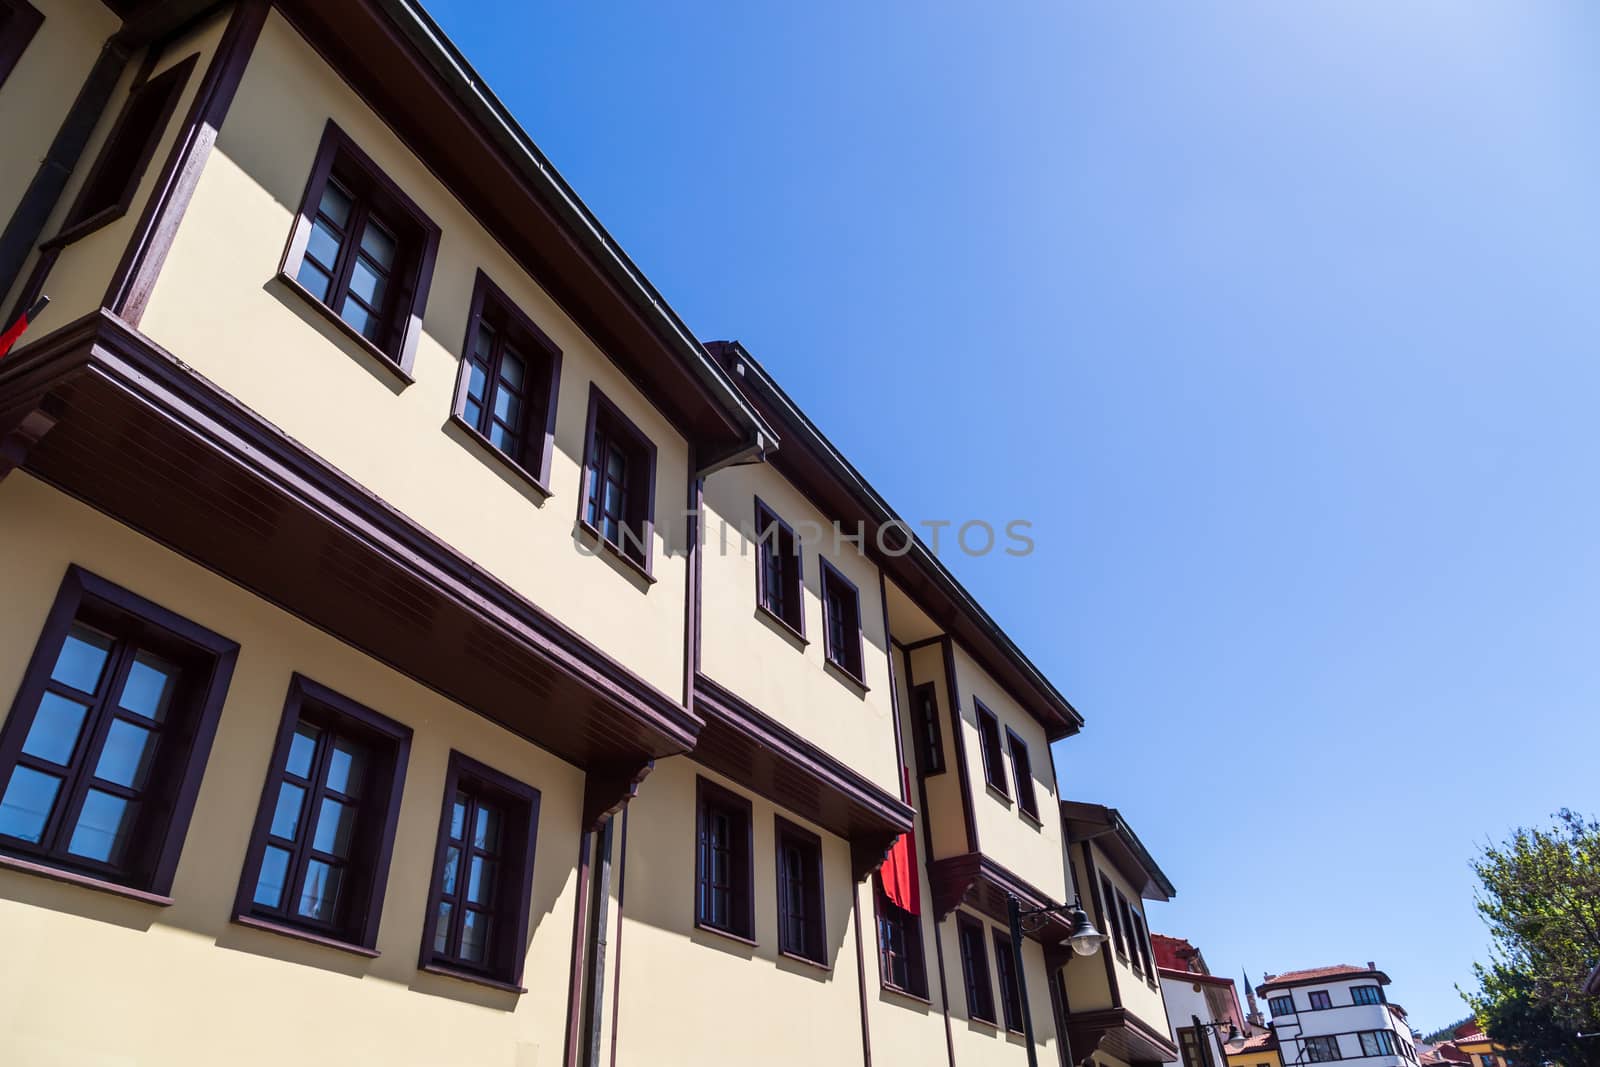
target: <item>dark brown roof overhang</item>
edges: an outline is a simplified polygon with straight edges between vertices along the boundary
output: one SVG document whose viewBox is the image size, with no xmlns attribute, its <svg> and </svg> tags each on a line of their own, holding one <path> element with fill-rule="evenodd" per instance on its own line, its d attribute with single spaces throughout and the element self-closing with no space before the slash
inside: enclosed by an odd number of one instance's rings
<svg viewBox="0 0 1600 1067">
<path fill-rule="evenodd" d="M 1094 838 L 1128 880 L 1140 888 L 1140 894 L 1144 899 L 1171 900 L 1176 894 L 1175 886 L 1156 863 L 1149 852 L 1117 809 L 1090 803 L 1074 801 L 1061 801 L 1064 828 L 1069 844 Z"/>
<path fill-rule="evenodd" d="M 1070 1046 L 1079 1063 L 1086 1062 L 1092 1053 L 1100 1051 L 1130 1064 L 1148 1064 L 1174 1062 L 1179 1059 L 1179 1051 L 1166 1033 L 1159 1031 L 1126 1008 L 1119 1007 L 1096 1011 L 1071 1013 L 1068 1023 Z"/>
<path fill-rule="evenodd" d="M 935 915 L 941 919 L 963 903 L 1002 924 L 1009 923 L 1008 898 L 1015 897 L 1023 910 L 1050 908 L 1058 910 L 1043 917 L 1043 925 L 1027 934 L 1051 949 L 1060 944 L 1070 931 L 1070 922 L 1059 910 L 1065 906 L 981 852 L 971 852 L 943 858 L 929 864 L 929 881 Z"/>
</svg>

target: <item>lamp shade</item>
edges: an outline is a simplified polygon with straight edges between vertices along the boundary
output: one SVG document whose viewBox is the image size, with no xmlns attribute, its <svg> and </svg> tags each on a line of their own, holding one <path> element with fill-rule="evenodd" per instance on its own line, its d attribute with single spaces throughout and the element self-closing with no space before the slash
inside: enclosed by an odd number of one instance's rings
<svg viewBox="0 0 1600 1067">
<path fill-rule="evenodd" d="M 1073 951 L 1079 956 L 1090 956 L 1096 953 L 1102 944 L 1107 940 L 1107 936 L 1096 929 L 1083 909 L 1078 907 L 1072 914 L 1071 928 L 1066 940 Z"/>
</svg>

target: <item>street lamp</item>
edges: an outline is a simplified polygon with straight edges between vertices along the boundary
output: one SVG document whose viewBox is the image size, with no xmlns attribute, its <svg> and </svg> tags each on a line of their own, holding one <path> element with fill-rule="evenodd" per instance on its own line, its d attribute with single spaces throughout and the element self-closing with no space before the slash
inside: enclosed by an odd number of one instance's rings
<svg viewBox="0 0 1600 1067">
<path fill-rule="evenodd" d="M 1215 1021 L 1202 1023 L 1197 1016 L 1192 1015 L 1191 1020 L 1195 1028 L 1198 1040 L 1201 1034 L 1208 1031 L 1214 1035 L 1222 1052 L 1224 1062 L 1222 1067 L 1226 1067 L 1227 1057 L 1227 1045 L 1244 1040 L 1246 1036 L 1232 1020 L 1225 1023 Z M 1225 1037 L 1222 1032 L 1225 1026 L 1228 1031 Z"/>
<path fill-rule="evenodd" d="M 1078 898 L 1070 905 L 1054 905 L 1024 909 L 1016 897 L 1008 894 L 1008 913 L 1011 936 L 1011 949 L 1021 1009 L 1028 1066 L 1038 1067 L 1025 973 L 1021 951 L 1025 919 L 1041 920 L 1051 914 L 1066 917 L 1071 926 L 1064 942 L 1077 956 L 1093 956 L 1108 938 L 1094 927 Z M 1066 1047 L 1068 1063 L 1072 1061 L 1068 1034 L 1064 1030 L 1060 1037 Z M 1042 923 L 1033 923 L 1031 928 L 1037 930 Z"/>
</svg>

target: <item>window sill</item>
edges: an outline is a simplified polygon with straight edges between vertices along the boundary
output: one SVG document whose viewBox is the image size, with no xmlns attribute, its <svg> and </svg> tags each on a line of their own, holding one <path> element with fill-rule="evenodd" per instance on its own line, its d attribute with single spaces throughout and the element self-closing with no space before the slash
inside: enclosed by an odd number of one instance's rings
<svg viewBox="0 0 1600 1067">
<path fill-rule="evenodd" d="M 454 979 L 518 995 L 526 993 L 527 989 L 520 985 L 436 963 L 419 964 L 420 972 Z"/>
<path fill-rule="evenodd" d="M 39 876 L 59 882 L 113 895 L 159 907 L 166 907 L 173 904 L 173 898 L 57 867 L 8 855 L 0 855 L 0 868 Z"/>
<path fill-rule="evenodd" d="M 836 677 L 850 686 L 858 690 L 860 694 L 864 695 L 870 692 L 870 688 L 865 681 L 831 658 L 825 658 L 825 668 Z"/>
<path fill-rule="evenodd" d="M 931 999 L 926 996 L 904 989 L 887 982 L 881 982 L 880 987 L 883 991 L 927 1006 L 932 1007 Z"/>
<path fill-rule="evenodd" d="M 452 413 L 449 422 L 458 430 L 467 436 L 470 441 L 497 463 L 536 491 L 543 499 L 548 499 L 552 494 L 548 486 L 531 471 L 496 446 L 492 442 L 458 414 Z"/>
<path fill-rule="evenodd" d="M 245 915 L 235 915 L 232 920 L 235 924 L 304 941 L 370 959 L 378 958 L 381 953 L 377 950 L 329 936 L 315 933 L 285 924 Z"/>
<path fill-rule="evenodd" d="M 755 940 L 733 932 L 707 924 L 697 919 L 693 926 L 698 930 L 719 936 L 752 948 L 759 948 L 759 943 Z"/>
<path fill-rule="evenodd" d="M 1002 1030 L 997 1020 L 991 1020 L 969 1014 L 968 1019 L 969 1022 L 981 1025 L 994 1031 L 998 1034 Z"/>
<path fill-rule="evenodd" d="M 1021 818 L 1035 829 L 1042 830 L 1043 826 L 1041 818 L 1036 814 L 1030 812 L 1019 807 L 1018 811 Z"/>
<path fill-rule="evenodd" d="M 1008 808 L 1012 806 L 1012 799 L 1010 794 L 990 783 L 986 782 L 986 790 L 991 796 L 1000 801 Z"/>
<path fill-rule="evenodd" d="M 768 622 L 780 628 L 783 633 L 794 640 L 803 648 L 810 643 L 802 631 L 787 620 L 758 601 L 757 609 Z"/>
<path fill-rule="evenodd" d="M 779 957 L 820 971 L 824 973 L 832 973 L 833 967 L 828 964 L 799 954 L 784 950 L 779 950 Z"/>
<path fill-rule="evenodd" d="M 103 209 L 65 228 L 39 245 L 40 252 L 59 251 L 120 219 L 126 213 L 128 204 L 116 204 Z"/>
<path fill-rule="evenodd" d="M 579 528 L 592 537 L 599 546 L 635 572 L 648 583 L 655 584 L 658 580 L 647 565 L 626 554 L 620 546 L 603 537 L 597 529 L 581 517 L 578 521 Z"/>
<path fill-rule="evenodd" d="M 414 384 L 414 378 L 396 360 L 336 314 L 324 303 L 286 272 L 280 271 L 276 277 L 279 282 L 305 302 L 320 316 L 340 331 L 364 353 L 373 359 L 387 372 L 406 386 Z"/>
</svg>

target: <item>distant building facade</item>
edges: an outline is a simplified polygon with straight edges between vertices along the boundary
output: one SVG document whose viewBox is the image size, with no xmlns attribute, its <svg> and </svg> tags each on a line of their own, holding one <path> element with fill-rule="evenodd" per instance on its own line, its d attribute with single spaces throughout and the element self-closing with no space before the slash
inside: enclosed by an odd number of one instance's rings
<svg viewBox="0 0 1600 1067">
<path fill-rule="evenodd" d="M 1258 995 L 1267 999 L 1280 1049 L 1281 1061 L 1286 1067 L 1360 1058 L 1365 1067 L 1417 1067 L 1419 1061 L 1403 1009 L 1389 1002 L 1385 989 L 1391 979 L 1370 962 L 1364 967 L 1343 964 L 1271 975 L 1255 989 Z"/>
</svg>

